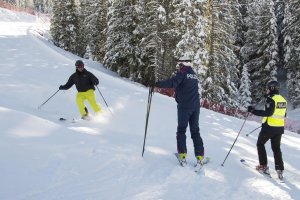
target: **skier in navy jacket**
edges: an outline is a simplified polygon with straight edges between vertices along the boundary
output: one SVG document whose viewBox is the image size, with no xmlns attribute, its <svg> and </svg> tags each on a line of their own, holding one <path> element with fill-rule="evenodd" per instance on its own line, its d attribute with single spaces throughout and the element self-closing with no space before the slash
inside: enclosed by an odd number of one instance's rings
<svg viewBox="0 0 300 200">
<path fill-rule="evenodd" d="M 175 76 L 170 79 L 162 81 L 155 83 L 155 86 L 161 88 L 175 88 L 177 107 L 178 122 L 177 133 L 177 149 L 179 156 L 179 160 L 182 165 L 186 165 L 186 155 L 187 151 L 186 144 L 186 129 L 189 123 L 191 135 L 194 145 L 194 151 L 197 161 L 200 165 L 204 157 L 204 150 L 203 143 L 202 139 L 200 135 L 199 125 L 200 105 L 200 100 L 198 83 L 198 79 L 194 71 L 191 66 L 191 60 L 187 57 L 183 57 L 178 60 L 177 64 L 179 67 L 179 69 Z"/>
</svg>

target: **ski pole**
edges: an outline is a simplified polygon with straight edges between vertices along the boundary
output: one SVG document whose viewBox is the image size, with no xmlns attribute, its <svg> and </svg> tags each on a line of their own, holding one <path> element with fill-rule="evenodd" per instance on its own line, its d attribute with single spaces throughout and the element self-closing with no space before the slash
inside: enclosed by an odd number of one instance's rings
<svg viewBox="0 0 300 200">
<path fill-rule="evenodd" d="M 145 147 L 146 138 L 148 123 L 149 117 L 151 105 L 152 98 L 154 91 L 154 87 L 150 86 L 152 87 L 149 87 L 148 101 L 147 108 L 146 119 L 145 128 L 145 132 L 143 145 L 142 156 L 143 158 Z"/>
<path fill-rule="evenodd" d="M 256 128 L 249 133 L 245 135 L 247 136 L 247 137 L 256 130 L 262 127 L 260 126 Z"/>
<path fill-rule="evenodd" d="M 55 95 L 59 92 L 59 88 L 56 92 L 43 103 L 39 106 L 38 105 L 38 109 L 42 109 L 40 108 L 45 104 Z"/>
<path fill-rule="evenodd" d="M 113 116 L 113 114 L 111 110 L 110 110 L 108 105 L 105 99 L 97 85 L 96 86 L 96 87 L 103 99 L 108 109 Z"/>
<path fill-rule="evenodd" d="M 244 120 L 244 121 L 240 129 L 240 131 L 239 131 L 237 136 L 229 151 L 224 160 L 222 164 L 220 165 L 223 166 L 224 166 L 224 164 L 227 159 L 227 158 L 229 155 L 232 149 L 238 138 L 240 134 L 242 129 L 243 129 L 245 123 L 249 115 L 249 113 L 248 113 Z"/>
</svg>

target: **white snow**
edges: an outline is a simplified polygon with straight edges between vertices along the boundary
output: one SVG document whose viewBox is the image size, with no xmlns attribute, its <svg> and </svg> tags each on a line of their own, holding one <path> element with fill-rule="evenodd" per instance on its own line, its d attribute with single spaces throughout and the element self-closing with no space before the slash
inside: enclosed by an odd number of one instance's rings
<svg viewBox="0 0 300 200">
<path fill-rule="evenodd" d="M 58 90 L 59 84 L 64 84 L 75 69 L 74 64 L 78 57 L 55 47 L 45 39 L 36 36 L 35 25 L 35 17 L 10 11 L 0 8 L 0 150 L 0 200 L 81 200 L 85 199 L 102 200 L 194 200 L 198 199 L 217 200 L 221 199 L 240 200 L 260 199 L 269 200 L 277 199 L 287 200 L 300 198 L 300 135 L 286 130 L 282 140 L 282 150 L 286 168 L 285 172 L 286 182 L 282 184 L 264 177 L 253 170 L 245 167 L 240 163 L 241 157 L 257 161 L 256 142 L 258 130 L 248 137 L 244 136 L 261 124 L 247 121 L 223 168 L 221 164 L 241 128 L 243 120 L 201 109 L 200 124 L 206 155 L 211 157 L 211 162 L 205 167 L 200 175 L 196 175 L 191 169 L 179 167 L 173 154 L 176 150 L 176 129 L 177 123 L 176 104 L 174 99 L 155 93 L 152 102 L 144 158 L 141 157 L 147 105 L 148 89 L 140 85 L 121 78 L 103 68 L 101 64 L 88 60 L 84 60 L 88 69 L 100 79 L 99 87 L 113 113 L 110 112 L 96 89 L 97 100 L 102 106 L 103 113 L 89 122 L 82 121 L 77 123 L 61 122 L 57 119 L 64 117 L 70 119 L 80 117 L 75 103 L 76 87 L 66 91 L 60 91 L 40 109 L 37 108 Z M 187 131 L 188 155 L 188 163 L 195 163 L 189 131 Z M 271 173 L 275 176 L 273 156 L 269 142 L 266 146 Z"/>
</svg>

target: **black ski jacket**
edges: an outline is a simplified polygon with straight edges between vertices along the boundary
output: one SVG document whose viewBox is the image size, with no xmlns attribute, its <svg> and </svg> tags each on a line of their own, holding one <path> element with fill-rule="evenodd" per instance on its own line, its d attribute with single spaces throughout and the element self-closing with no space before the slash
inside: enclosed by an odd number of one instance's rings
<svg viewBox="0 0 300 200">
<path fill-rule="evenodd" d="M 70 88 L 75 84 L 76 88 L 77 88 L 78 92 L 85 92 L 90 89 L 96 90 L 95 89 L 94 85 L 98 85 L 99 84 L 99 80 L 90 72 L 85 69 L 81 72 L 76 69 L 76 72 L 71 75 L 68 80 L 66 84 L 61 86 L 60 89 L 64 90 L 68 90 Z"/>
</svg>

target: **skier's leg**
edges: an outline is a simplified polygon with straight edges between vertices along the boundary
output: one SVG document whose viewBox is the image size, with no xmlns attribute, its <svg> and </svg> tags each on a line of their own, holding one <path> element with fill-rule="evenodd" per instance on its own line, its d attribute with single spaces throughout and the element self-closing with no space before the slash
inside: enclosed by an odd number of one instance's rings
<svg viewBox="0 0 300 200">
<path fill-rule="evenodd" d="M 194 152 L 196 157 L 199 156 L 204 156 L 204 152 L 203 141 L 200 135 L 199 125 L 199 121 L 200 107 L 199 107 L 195 109 L 190 117 L 189 122 L 190 129 L 191 135 L 192 141 L 193 139 L 194 148 Z"/>
<path fill-rule="evenodd" d="M 267 155 L 266 150 L 264 144 L 265 146 L 265 144 L 270 138 L 267 133 L 261 131 L 259 134 L 257 142 L 257 148 L 259 160 L 260 165 L 265 165 L 266 167 L 267 163 Z"/>
<path fill-rule="evenodd" d="M 275 169 L 278 170 L 284 170 L 284 165 L 282 157 L 282 154 L 280 146 L 281 144 L 281 140 L 282 134 L 277 134 L 271 138 L 271 146 L 273 151 L 275 164 Z"/>
<path fill-rule="evenodd" d="M 79 111 L 81 115 L 81 116 L 85 116 L 87 114 L 85 110 L 84 99 L 85 101 L 85 96 L 84 92 L 78 92 L 76 96 L 76 101 Z"/>
<path fill-rule="evenodd" d="M 187 153 L 186 142 L 186 129 L 188 125 L 189 115 L 188 110 L 184 109 L 178 109 L 177 111 L 178 119 L 177 136 L 176 134 L 177 142 L 177 149 L 178 153 Z"/>
<path fill-rule="evenodd" d="M 95 95 L 94 90 L 91 89 L 87 91 L 86 94 L 87 99 L 95 113 L 99 113 L 101 111 L 101 107 L 97 104 Z"/>
</svg>

